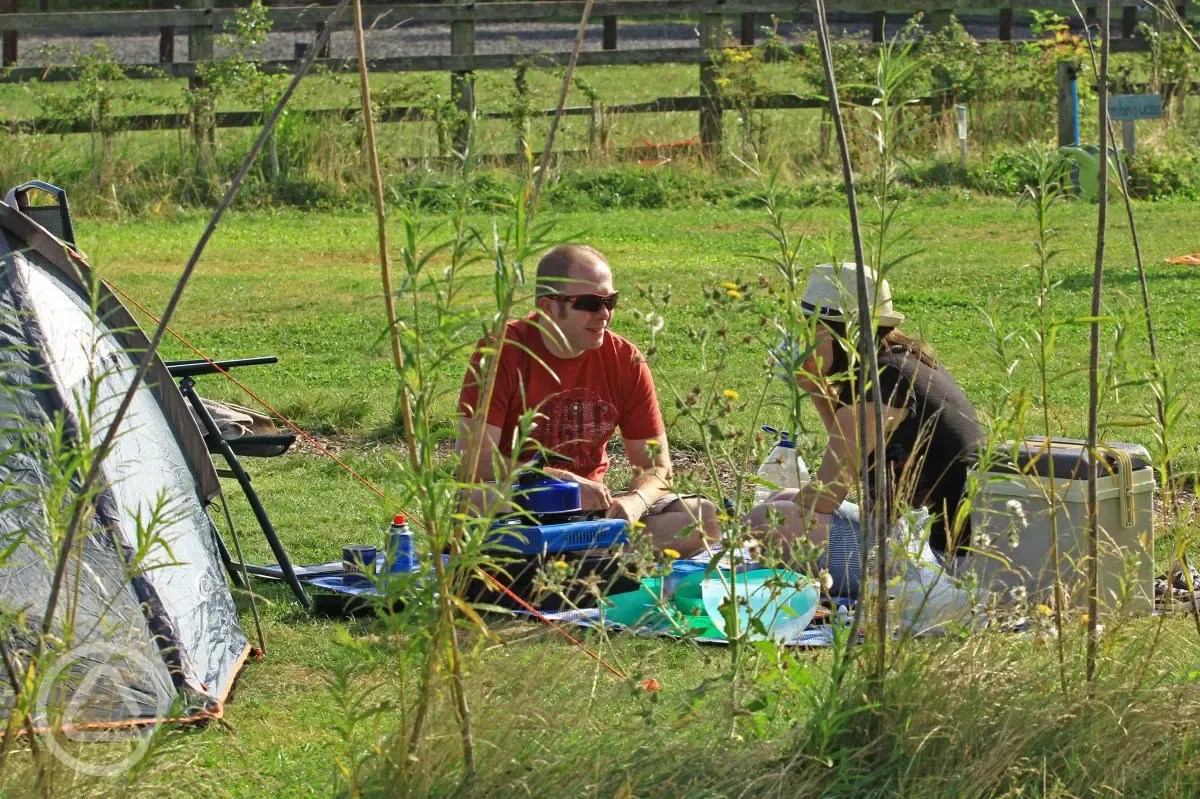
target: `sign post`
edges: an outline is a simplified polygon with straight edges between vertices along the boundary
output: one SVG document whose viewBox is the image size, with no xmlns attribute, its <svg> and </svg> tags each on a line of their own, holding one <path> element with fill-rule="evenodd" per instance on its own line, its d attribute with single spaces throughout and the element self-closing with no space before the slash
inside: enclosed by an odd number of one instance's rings
<svg viewBox="0 0 1200 799">
<path fill-rule="evenodd" d="M 1139 119 L 1158 119 L 1162 117 L 1161 95 L 1149 94 L 1147 95 L 1114 95 L 1109 98 L 1109 112 L 1111 120 L 1123 122 L 1123 144 L 1127 155 L 1134 155 L 1136 148 L 1135 121 Z"/>
<path fill-rule="evenodd" d="M 968 111 L 967 105 L 956 105 L 957 117 L 957 130 L 960 147 L 960 153 L 961 167 L 965 171 L 967 167 Z"/>
</svg>

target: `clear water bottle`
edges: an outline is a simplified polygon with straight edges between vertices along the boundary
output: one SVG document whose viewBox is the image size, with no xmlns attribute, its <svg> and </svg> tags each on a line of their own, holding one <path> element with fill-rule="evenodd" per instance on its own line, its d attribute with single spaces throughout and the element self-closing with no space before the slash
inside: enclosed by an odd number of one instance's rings
<svg viewBox="0 0 1200 799">
<path fill-rule="evenodd" d="M 773 435 L 779 435 L 777 442 L 767 457 L 757 470 L 757 477 L 774 485 L 780 489 L 801 487 L 811 479 L 805 463 L 796 450 L 796 445 L 788 432 L 778 430 L 769 426 L 763 426 L 763 430 Z M 776 490 L 766 485 L 758 485 L 755 494 L 755 505 L 762 503 Z"/>
<path fill-rule="evenodd" d="M 413 536 L 407 524 L 406 518 L 401 514 L 396 514 L 388 530 L 386 567 L 390 573 L 410 573 L 418 569 L 418 564 L 415 552 Z"/>
</svg>

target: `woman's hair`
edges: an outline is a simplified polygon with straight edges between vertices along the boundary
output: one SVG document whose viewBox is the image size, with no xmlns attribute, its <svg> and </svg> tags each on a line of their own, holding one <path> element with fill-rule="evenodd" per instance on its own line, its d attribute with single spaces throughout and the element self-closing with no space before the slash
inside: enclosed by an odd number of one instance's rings
<svg viewBox="0 0 1200 799">
<path fill-rule="evenodd" d="M 921 362 L 932 368 L 937 368 L 938 362 L 932 348 L 925 342 L 902 333 L 896 326 L 892 328 L 877 328 L 876 333 L 877 353 L 901 352 L 913 355 Z M 819 324 L 826 326 L 834 335 L 834 362 L 831 366 L 830 373 L 836 374 L 849 368 L 849 355 L 843 345 L 847 335 L 844 321 L 820 320 Z"/>
<path fill-rule="evenodd" d="M 919 361 L 932 368 L 937 368 L 938 362 L 932 348 L 925 342 L 907 335 L 896 328 L 890 328 L 885 334 L 878 338 L 881 345 L 881 350 L 888 352 L 896 352 L 901 351 L 915 356 Z"/>
</svg>

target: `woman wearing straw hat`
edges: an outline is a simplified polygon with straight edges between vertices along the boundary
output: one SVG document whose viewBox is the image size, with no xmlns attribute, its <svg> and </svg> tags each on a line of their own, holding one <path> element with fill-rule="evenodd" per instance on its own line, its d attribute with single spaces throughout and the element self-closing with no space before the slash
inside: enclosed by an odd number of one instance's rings
<svg viewBox="0 0 1200 799">
<path fill-rule="evenodd" d="M 750 524 L 757 529 L 774 531 L 787 545 L 805 538 L 813 546 L 826 545 L 824 564 L 833 579 L 833 596 L 857 596 L 863 536 L 858 507 L 845 501 L 850 488 L 858 483 L 861 467 L 859 415 L 865 416 L 868 439 L 865 444 L 873 459 L 884 453 L 892 499 L 914 507 L 925 507 L 932 516 L 929 543 L 936 552 L 958 551 L 969 542 L 969 525 L 954 533 L 956 512 L 965 492 L 968 468 L 973 464 L 984 436 L 973 407 L 950 373 L 938 363 L 928 346 L 899 332 L 905 316 L 894 310 L 889 284 L 866 268 L 866 291 L 874 319 L 885 437 L 882 445 L 873 440 L 876 428 L 875 387 L 868 386 L 863 403 L 856 383 L 859 369 L 850 356 L 857 351 L 857 270 L 853 263 L 816 266 L 810 275 L 801 306 L 810 321 L 805 347 L 788 341 L 777 358 L 787 379 L 794 379 L 809 395 L 830 438 L 815 479 L 801 488 L 778 491 L 750 513 Z M 874 491 L 873 478 L 866 490 Z"/>
</svg>

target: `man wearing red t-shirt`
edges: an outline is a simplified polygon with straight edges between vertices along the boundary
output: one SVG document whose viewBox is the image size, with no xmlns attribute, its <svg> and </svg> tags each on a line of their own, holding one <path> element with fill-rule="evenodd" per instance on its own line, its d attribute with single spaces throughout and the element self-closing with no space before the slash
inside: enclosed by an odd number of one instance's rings
<svg viewBox="0 0 1200 799">
<path fill-rule="evenodd" d="M 519 419 L 530 408 L 539 412 L 531 435 L 542 448 L 570 462 L 562 468 L 545 468 L 550 475 L 579 483 L 584 509 L 604 510 L 607 517 L 643 522 L 657 549 L 673 548 L 688 556 L 718 537 L 713 503 L 698 497 L 682 497 L 670 492 L 671 466 L 668 444 L 650 370 L 638 348 L 609 329 L 617 301 L 610 268 L 602 255 L 591 247 L 570 244 L 553 248 L 540 260 L 537 272 L 537 311 L 507 325 L 485 429 L 489 447 L 480 459 L 478 480 L 508 480 L 509 474 L 495 474 L 490 446 L 511 457 Z M 481 353 L 477 351 L 465 376 L 460 398 L 459 453 L 466 450 L 470 426 L 479 398 Z M 603 482 L 610 463 L 605 446 L 619 428 L 633 474 L 628 491 L 613 493 Z"/>
</svg>

